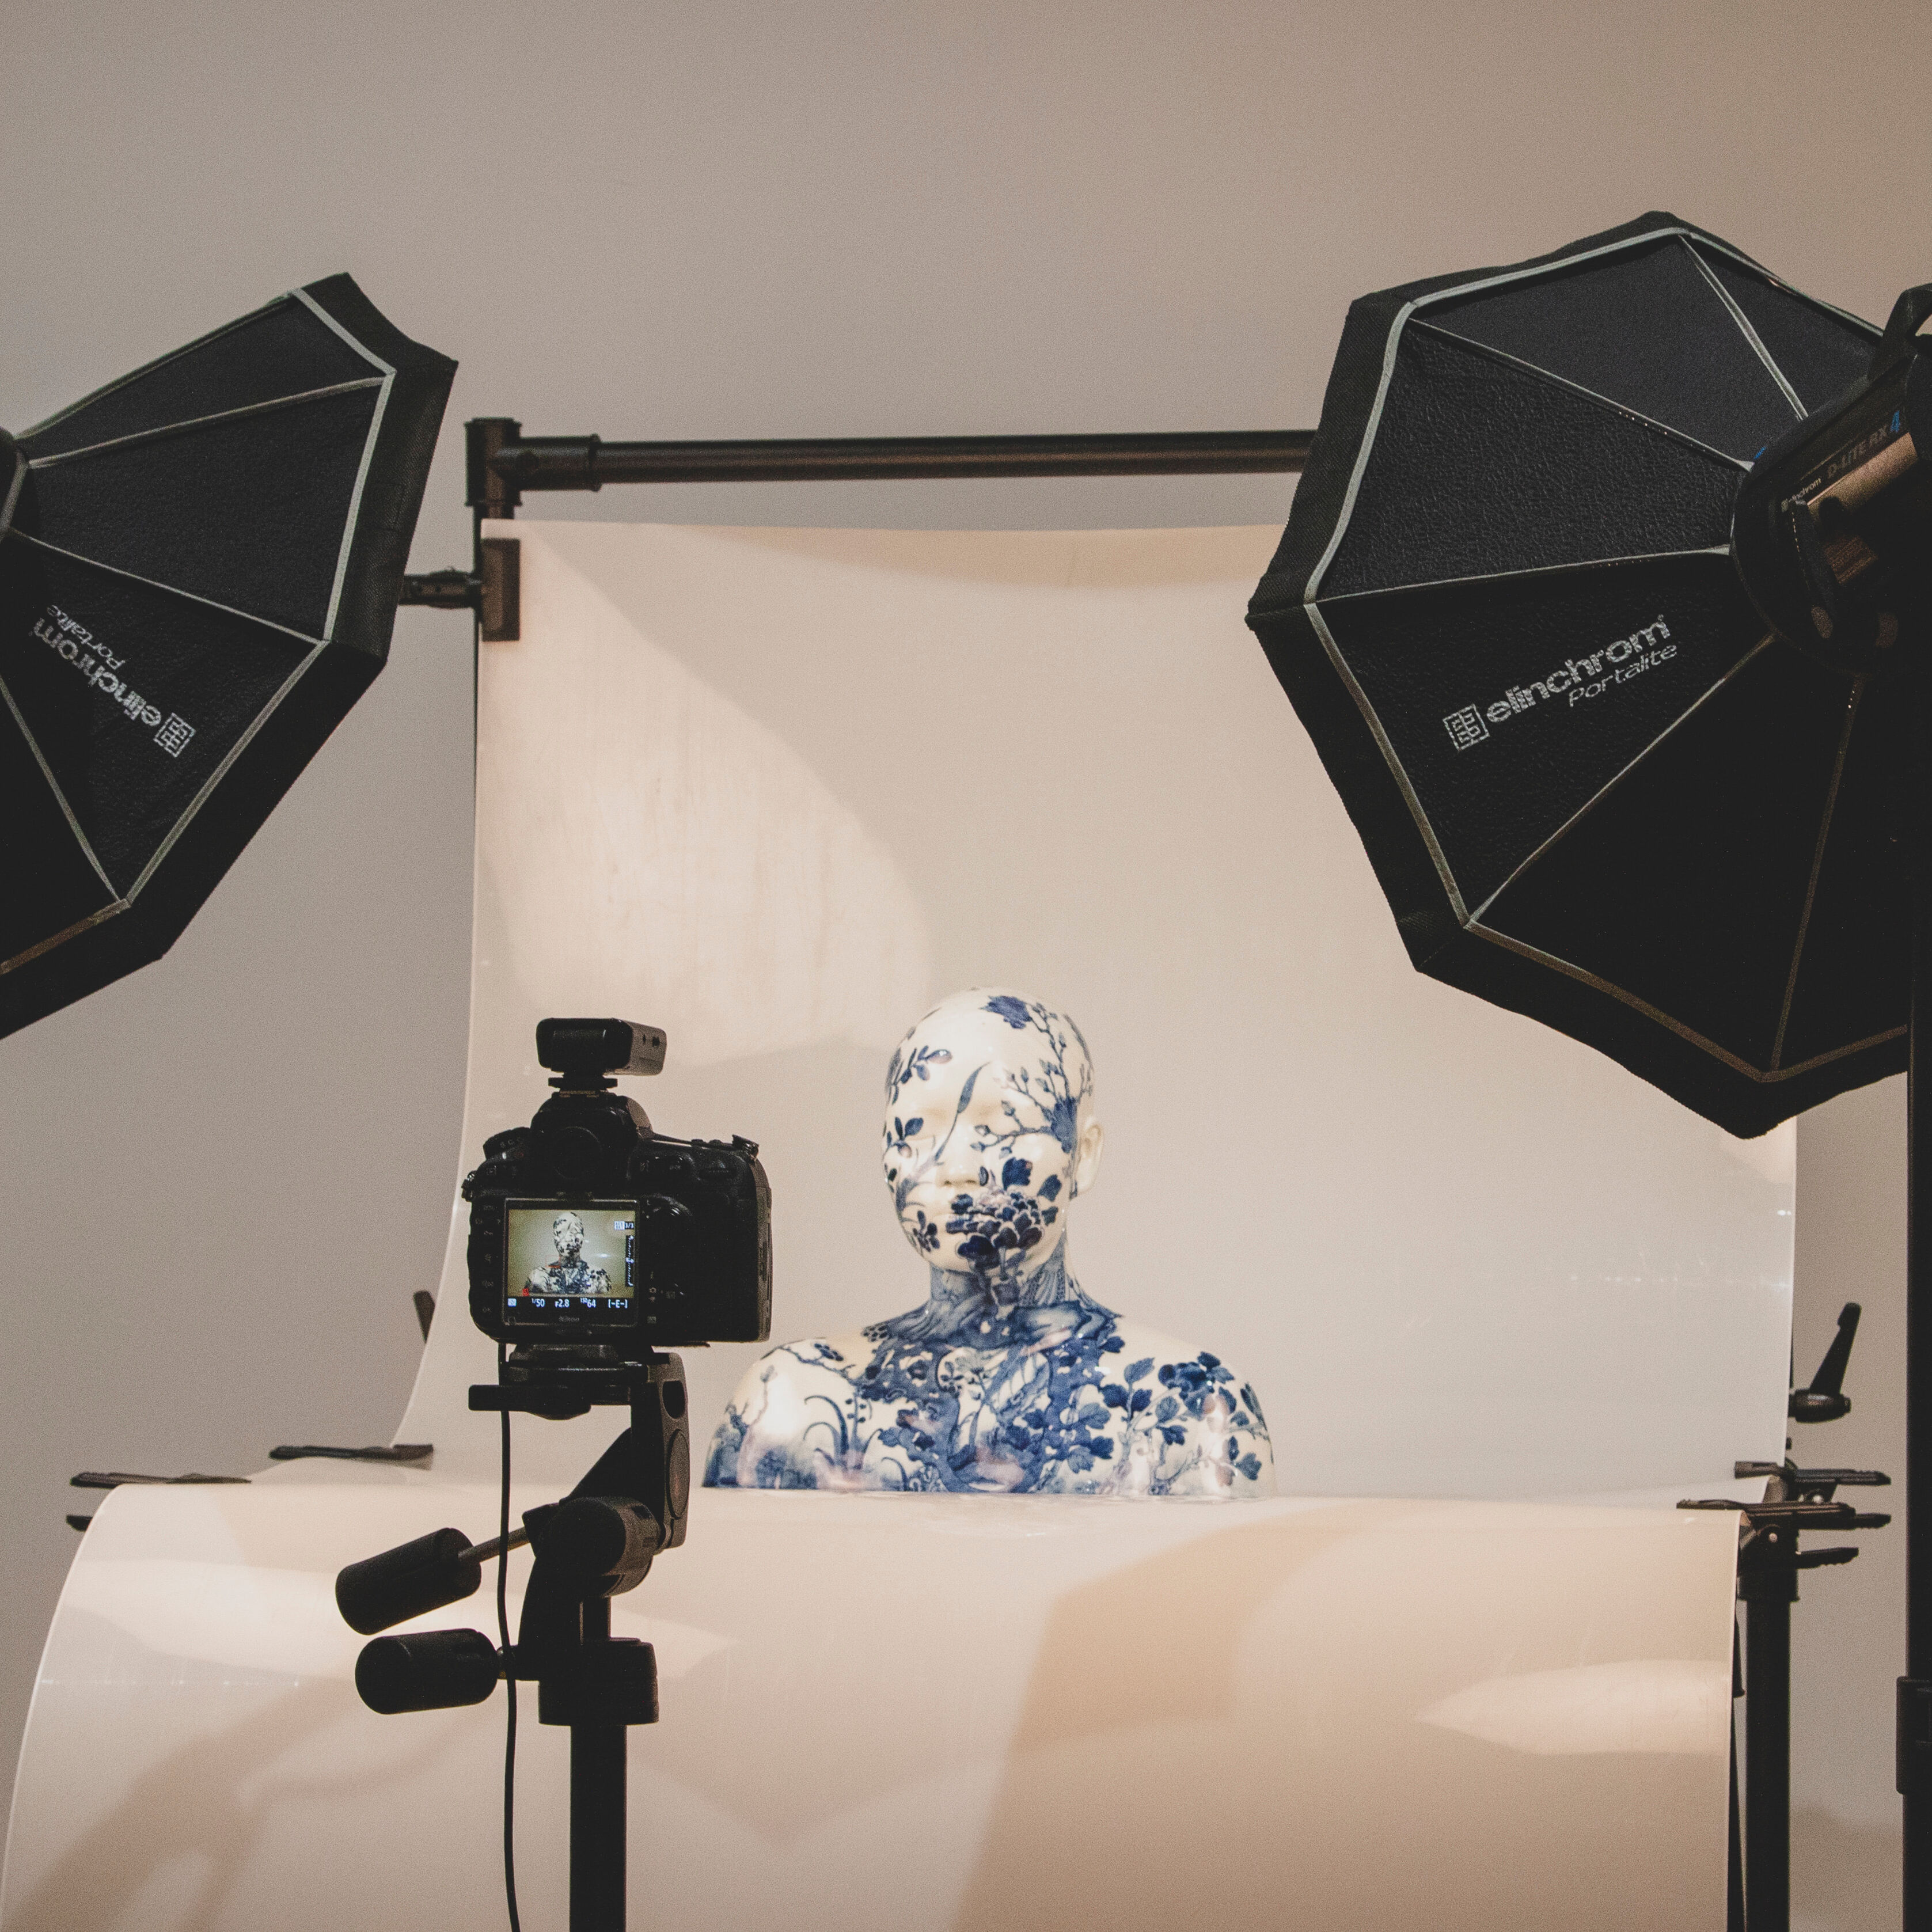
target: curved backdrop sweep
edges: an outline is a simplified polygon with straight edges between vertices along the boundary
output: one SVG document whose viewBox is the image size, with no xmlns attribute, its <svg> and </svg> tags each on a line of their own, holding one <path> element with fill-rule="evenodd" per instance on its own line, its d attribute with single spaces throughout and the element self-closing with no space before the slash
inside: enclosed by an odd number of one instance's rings
<svg viewBox="0 0 1932 1932">
<path fill-rule="evenodd" d="M 841 1331 L 921 1297 L 877 1162 L 884 1072 L 892 1043 L 934 995 L 975 982 L 1018 986 L 1075 1015 L 1093 1048 L 1108 1149 L 1070 1233 L 1074 1271 L 1101 1300 L 1236 1364 L 1268 1407 L 1283 1496 L 1250 1504 L 700 1492 L 687 1542 L 616 1606 L 616 1629 L 658 1646 L 664 1721 L 632 1735 L 632 1924 L 711 1928 L 1168 1928 L 1211 1906 L 1258 1922 L 1316 1927 L 1705 1926 L 1723 1912 L 1734 1520 L 1669 1507 L 1780 1448 L 1790 1318 L 1792 1132 L 1736 1142 L 1585 1048 L 1414 974 L 1351 828 L 1240 616 L 1271 530 L 1008 535 L 722 530 L 522 524 L 522 640 L 484 647 L 479 709 L 476 946 L 464 1165 L 543 1096 L 531 1035 L 544 1013 L 615 1012 L 668 1030 L 670 1070 L 633 1088 L 667 1131 L 755 1137 L 774 1185 L 778 1336 Z M 115 1491 L 82 1542 L 43 1660 L 10 1829 L 0 1927 L 319 1932 L 346 1923 L 497 1924 L 501 1706 L 387 1719 L 362 1709 L 330 1586 L 340 1564 L 448 1523 L 481 1536 L 494 1520 L 495 1424 L 464 1405 L 494 1359 L 466 1316 L 460 1210 L 428 1348 L 399 1438 L 436 1444 L 427 1469 L 297 1463 L 236 1488 Z M 518 1865 L 529 1923 L 562 1918 L 564 1734 L 524 1724 Z M 519 1510 L 574 1482 L 620 1418 L 517 1424 Z M 688 1351 L 700 1439 L 753 1351 Z M 488 1624 L 484 1597 L 422 1622 Z"/>
</svg>

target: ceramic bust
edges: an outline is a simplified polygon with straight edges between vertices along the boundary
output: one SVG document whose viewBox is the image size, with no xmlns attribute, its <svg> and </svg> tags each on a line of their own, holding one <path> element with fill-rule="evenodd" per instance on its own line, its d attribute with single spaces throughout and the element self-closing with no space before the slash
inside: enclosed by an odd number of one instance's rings
<svg viewBox="0 0 1932 1932">
<path fill-rule="evenodd" d="M 1074 1204 L 1095 1182 L 1102 1146 L 1088 1047 L 1070 1018 L 1012 992 L 979 988 L 947 998 L 915 1024 L 893 1054 L 886 1076 L 883 1164 L 903 1233 L 931 1271 L 923 1306 L 850 1335 L 784 1343 L 761 1357 L 737 1388 L 712 1444 L 704 1480 L 710 1486 L 1239 1498 L 1274 1492 L 1270 1441 L 1255 1394 L 1220 1360 L 1116 1316 L 1083 1292 L 1069 1268 L 1066 1226 Z"/>
</svg>

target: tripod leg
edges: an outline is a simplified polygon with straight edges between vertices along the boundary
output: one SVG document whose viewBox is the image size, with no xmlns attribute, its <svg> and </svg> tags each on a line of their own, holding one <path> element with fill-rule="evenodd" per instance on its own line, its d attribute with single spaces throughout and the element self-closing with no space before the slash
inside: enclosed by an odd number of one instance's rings
<svg viewBox="0 0 1932 1932">
<path fill-rule="evenodd" d="M 627 1804 L 627 1730 L 620 1721 L 610 1723 L 572 1722 L 570 1729 L 570 1877 L 569 1932 L 624 1932 L 626 1915 Z M 601 1598 L 584 1606 L 584 1640 L 586 1651 L 608 1640 L 609 1604 Z"/>
<path fill-rule="evenodd" d="M 1790 1912 L 1790 1602 L 1778 1589 L 1747 1599 L 1745 1664 L 1745 1912 L 1749 1932 L 1788 1932 Z"/>
<path fill-rule="evenodd" d="M 626 1921 L 626 1732 L 621 1726 L 574 1725 L 571 1729 L 570 1932 L 622 1932 Z"/>
</svg>

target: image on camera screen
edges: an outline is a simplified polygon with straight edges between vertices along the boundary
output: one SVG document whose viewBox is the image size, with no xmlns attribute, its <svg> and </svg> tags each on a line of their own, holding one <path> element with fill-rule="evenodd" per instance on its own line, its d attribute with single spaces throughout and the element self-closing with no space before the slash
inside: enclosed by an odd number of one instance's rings
<svg viewBox="0 0 1932 1932">
<path fill-rule="evenodd" d="M 637 1318 L 632 1287 L 636 1211 L 634 1203 L 594 1203 L 562 1208 L 554 1202 L 508 1206 L 504 1312 L 507 1318 L 520 1323 L 570 1324 L 591 1319 L 605 1324 L 634 1324 Z"/>
</svg>

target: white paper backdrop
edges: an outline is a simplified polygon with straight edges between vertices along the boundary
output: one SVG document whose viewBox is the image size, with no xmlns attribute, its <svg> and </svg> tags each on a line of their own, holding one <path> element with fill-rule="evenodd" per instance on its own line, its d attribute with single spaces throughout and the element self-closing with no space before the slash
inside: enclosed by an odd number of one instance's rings
<svg viewBox="0 0 1932 1932">
<path fill-rule="evenodd" d="M 1071 1012 L 1092 1045 L 1108 1150 L 1069 1235 L 1076 1274 L 1101 1300 L 1229 1360 L 1267 1406 L 1283 1493 L 1526 1496 L 1715 1489 L 1737 1459 L 1780 1454 L 1789 1347 L 1792 1132 L 1735 1141 L 1584 1047 L 1413 973 L 1354 833 L 1240 616 L 1278 532 L 1272 529 L 1015 533 L 740 530 L 519 521 L 496 531 L 522 542 L 522 639 L 483 647 L 478 712 L 477 934 L 465 1166 L 490 1131 L 527 1118 L 544 1094 L 531 1035 L 544 1013 L 614 1012 L 668 1029 L 670 1070 L 632 1088 L 665 1131 L 755 1138 L 773 1182 L 777 1337 L 844 1330 L 922 1299 L 922 1275 L 899 1237 L 877 1164 L 877 1124 L 889 1048 L 932 996 L 974 983 L 1012 984 Z M 401 1437 L 435 1441 L 440 1472 L 482 1473 L 494 1460 L 494 1426 L 466 1413 L 464 1390 L 494 1371 L 466 1310 L 458 1212 L 436 1324 Z M 608 1432 L 598 1421 L 520 1428 L 520 1466 L 574 1477 Z M 688 1352 L 699 1432 L 707 1432 L 752 1351 Z"/>
<path fill-rule="evenodd" d="M 1274 1500 L 1244 1503 L 717 1492 L 700 1497 L 689 1541 L 612 1607 L 616 1633 L 652 1643 L 662 1681 L 662 1721 L 630 1733 L 628 1923 L 640 1932 L 1168 1932 L 1213 1918 L 1316 1932 L 1708 1932 L 1724 1915 L 1733 1522 L 1712 1514 L 1513 1502 Z M 342 1928 L 497 1928 L 503 1703 L 381 1718 L 362 1708 L 350 1682 L 359 1643 L 334 1610 L 336 1567 L 436 1527 L 493 1521 L 495 1490 L 415 1471 L 306 1464 L 248 1487 L 122 1489 L 106 1499 L 68 1579 L 28 1730 L 0 1898 L 6 1932 L 342 1932 Z M 524 1924 L 565 1924 L 568 1733 L 537 1723 L 526 1690 L 518 1733 L 518 1881 Z M 482 1598 L 418 1619 L 416 1628 L 489 1621 Z M 512 1620 L 529 1570 L 521 1552 L 511 1563 Z M 554 1492 L 520 1486 L 520 1510 Z"/>
</svg>

